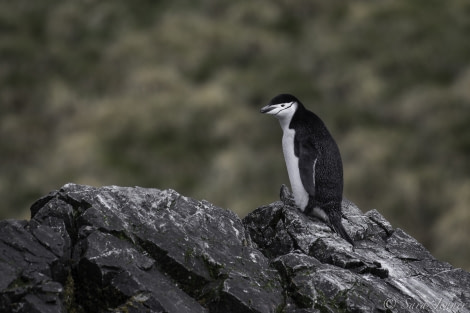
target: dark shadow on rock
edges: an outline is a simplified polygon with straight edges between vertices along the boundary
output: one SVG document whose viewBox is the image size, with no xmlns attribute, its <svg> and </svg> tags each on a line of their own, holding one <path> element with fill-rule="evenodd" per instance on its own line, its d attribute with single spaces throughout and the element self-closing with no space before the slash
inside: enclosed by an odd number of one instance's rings
<svg viewBox="0 0 470 313">
<path fill-rule="evenodd" d="M 375 210 L 363 213 L 350 201 L 343 201 L 344 226 L 356 242 L 355 249 L 323 223 L 309 218 L 289 204 L 280 201 L 258 208 L 242 220 L 231 211 L 219 208 L 205 201 L 197 201 L 170 190 L 119 187 L 115 186 L 98 188 L 69 184 L 37 201 L 31 208 L 31 221 L 0 220 L 0 312 L 287 312 L 468 312 L 470 300 L 470 274 L 437 260 L 419 243 L 400 229 L 393 229 L 389 222 Z"/>
</svg>

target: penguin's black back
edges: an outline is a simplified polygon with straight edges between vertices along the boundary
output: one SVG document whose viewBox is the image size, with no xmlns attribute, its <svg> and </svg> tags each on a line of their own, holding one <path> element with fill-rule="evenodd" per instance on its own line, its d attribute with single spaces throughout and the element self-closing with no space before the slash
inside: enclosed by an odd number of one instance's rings
<svg viewBox="0 0 470 313">
<path fill-rule="evenodd" d="M 316 114 L 308 110 L 298 100 L 298 108 L 291 121 L 289 127 L 295 130 L 294 147 L 296 156 L 299 157 L 299 143 L 307 141 L 314 146 L 318 154 L 315 166 L 315 199 L 316 205 L 320 205 L 335 202 L 341 205 L 343 189 L 343 171 L 342 162 L 338 146 L 323 122 Z"/>
</svg>

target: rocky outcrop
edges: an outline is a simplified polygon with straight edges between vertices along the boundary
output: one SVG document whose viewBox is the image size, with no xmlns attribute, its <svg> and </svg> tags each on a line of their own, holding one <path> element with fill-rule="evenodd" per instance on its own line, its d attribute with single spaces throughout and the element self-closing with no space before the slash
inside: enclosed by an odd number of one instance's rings
<svg viewBox="0 0 470 313">
<path fill-rule="evenodd" d="M 364 214 L 349 201 L 343 201 L 343 223 L 356 242 L 354 248 L 334 233 L 322 222 L 310 219 L 294 208 L 280 201 L 258 208 L 242 220 L 234 213 L 205 202 L 185 197 L 172 190 L 116 187 L 97 188 L 72 184 L 67 185 L 32 204 L 30 221 L 0 220 L 0 312 L 303 312 L 470 312 L 470 274 L 437 260 L 419 243 L 400 229 L 394 229 L 375 209 Z"/>
</svg>

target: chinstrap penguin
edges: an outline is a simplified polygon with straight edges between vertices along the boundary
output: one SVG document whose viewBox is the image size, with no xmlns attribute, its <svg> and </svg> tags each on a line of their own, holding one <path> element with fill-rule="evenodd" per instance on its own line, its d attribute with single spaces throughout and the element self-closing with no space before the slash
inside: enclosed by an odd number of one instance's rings
<svg viewBox="0 0 470 313">
<path fill-rule="evenodd" d="M 341 156 L 337 145 L 321 119 L 314 113 L 306 109 L 297 98 L 289 94 L 280 94 L 272 99 L 268 104 L 261 109 L 261 113 L 274 115 L 279 121 L 283 131 L 282 146 L 295 203 L 306 215 L 318 217 L 331 226 L 335 232 L 354 246 L 354 242 L 345 230 L 341 222 L 342 213 L 341 207 L 343 188 L 343 172 Z"/>
</svg>

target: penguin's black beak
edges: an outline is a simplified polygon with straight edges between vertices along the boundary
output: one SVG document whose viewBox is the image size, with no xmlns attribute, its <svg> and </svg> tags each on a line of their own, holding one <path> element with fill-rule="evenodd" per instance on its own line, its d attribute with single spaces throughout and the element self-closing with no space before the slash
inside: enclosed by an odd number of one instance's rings
<svg viewBox="0 0 470 313">
<path fill-rule="evenodd" d="M 269 112 L 273 109 L 274 109 L 274 107 L 269 105 L 265 105 L 267 106 L 262 107 L 260 111 L 260 112 L 264 114 L 264 113 L 268 113 Z"/>
</svg>

